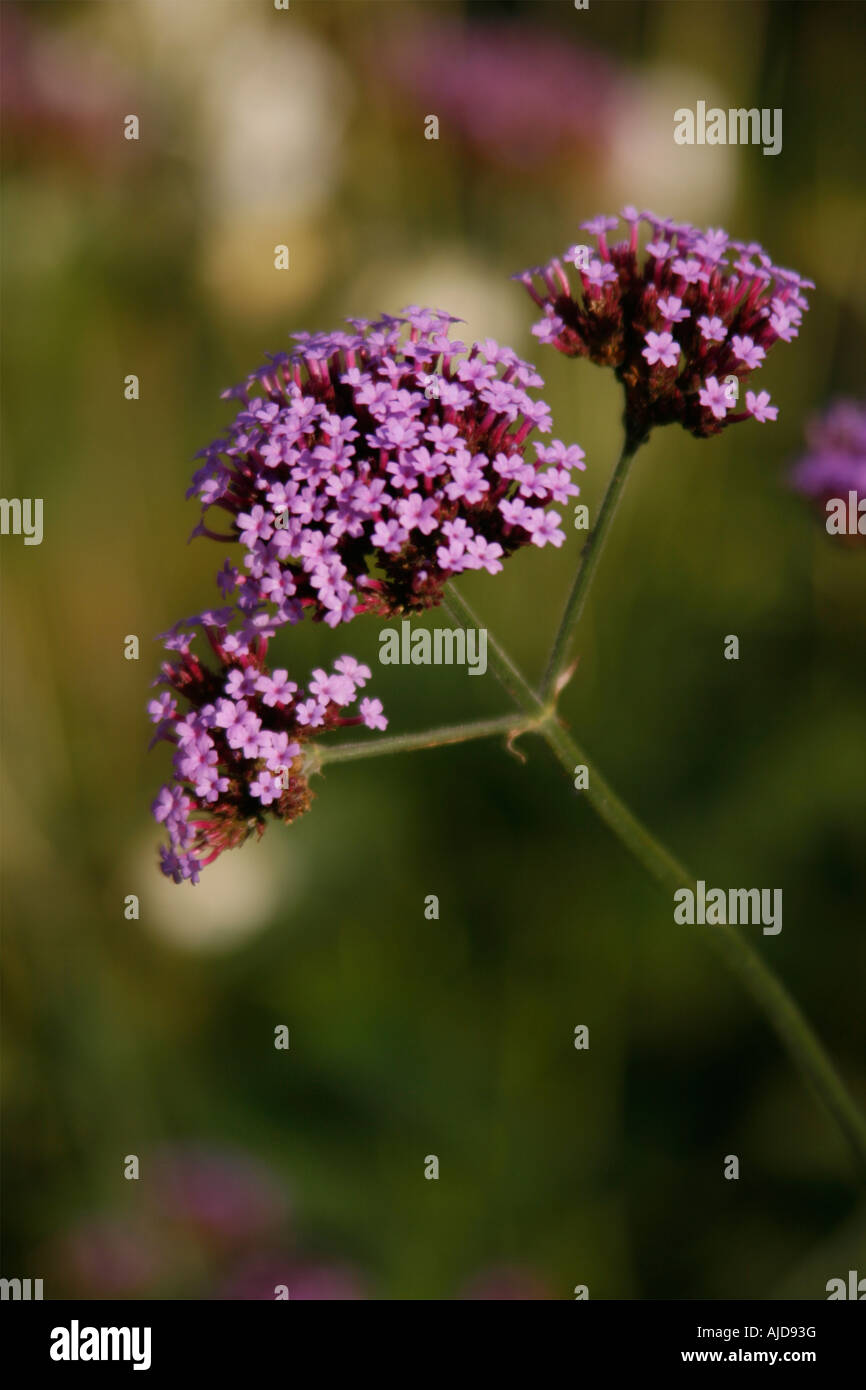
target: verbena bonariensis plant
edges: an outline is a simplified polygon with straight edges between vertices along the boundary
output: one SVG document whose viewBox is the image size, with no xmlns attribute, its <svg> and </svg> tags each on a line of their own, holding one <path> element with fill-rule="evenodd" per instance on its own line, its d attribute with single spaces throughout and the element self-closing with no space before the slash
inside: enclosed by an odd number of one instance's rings
<svg viewBox="0 0 866 1390">
<path fill-rule="evenodd" d="M 441 312 L 410 307 L 402 317 L 352 323 L 353 332 L 298 336 L 299 347 L 276 357 L 224 396 L 240 398 L 243 406 L 225 436 L 207 448 L 188 495 L 201 497 L 203 520 L 194 533 L 240 543 L 246 552 L 243 571 L 226 560 L 216 578 L 224 600 L 237 593 L 236 603 L 183 622 L 166 635 L 166 646 L 180 657 L 164 665 L 161 680 L 186 698 L 192 708 L 181 714 L 167 693 L 149 707 L 160 737 L 175 743 L 175 783 L 162 789 L 153 810 L 170 835 L 161 868 L 176 881 L 197 882 L 201 868 L 264 827 L 268 815 L 290 822 L 310 804 L 300 745 L 314 732 L 362 722 L 375 730 L 386 726 L 379 700 L 363 699 L 357 717 L 342 714 L 371 672 L 342 656 L 332 677 L 316 671 L 307 700 L 282 670 L 269 675 L 263 665 L 268 641 L 283 625 L 296 623 L 307 613 L 333 627 L 365 612 L 381 615 L 420 610 L 439 602 L 447 578 L 470 569 L 502 570 L 502 560 L 523 545 L 563 544 L 559 514 L 545 506 L 578 494 L 570 470 L 584 467 L 582 449 L 527 441 L 533 429 L 550 432 L 550 409 L 525 389 L 543 384 L 533 367 L 490 340 L 469 349 L 448 337 L 453 318 Z M 192 629 L 201 626 L 220 664 L 216 673 L 190 652 Z M 214 506 L 231 515 L 233 528 L 228 536 L 213 531 L 204 518 Z"/>
<path fill-rule="evenodd" d="M 585 466 L 579 447 L 526 442 L 533 429 L 550 432 L 550 408 L 526 389 L 544 384 L 534 368 L 491 340 L 467 348 L 447 336 L 454 320 L 448 314 L 414 307 L 372 323 L 351 321 L 354 331 L 297 335 L 298 348 L 273 357 L 241 386 L 225 393 L 244 403 L 226 435 L 207 448 L 189 494 L 200 496 L 204 518 L 196 531 L 216 539 L 242 542 L 246 574 L 227 561 L 217 577 L 224 599 L 237 592 L 244 641 L 297 622 L 305 612 L 333 627 L 364 612 L 383 616 L 423 609 L 440 602 L 445 581 L 468 569 L 502 570 L 502 560 L 522 545 L 563 544 L 558 514 L 545 508 L 579 493 L 570 471 Z M 232 521 L 228 535 L 215 532 L 205 519 L 211 507 L 225 511 Z"/>
<path fill-rule="evenodd" d="M 297 781 L 271 803 L 289 820 L 307 804 L 307 778 L 327 764 L 498 735 L 540 735 L 571 779 L 580 764 L 590 771 L 585 795 L 605 822 L 658 883 L 673 894 L 696 878 L 637 819 L 563 725 L 557 700 L 570 675 L 568 651 L 632 461 L 656 424 L 679 423 L 700 438 L 751 417 L 761 422 L 777 417 L 766 392 L 746 391 L 745 410 L 736 411 L 730 387 L 746 381 L 776 341 L 796 338 L 811 282 L 774 265 L 760 247 L 625 208 L 626 240 L 608 244 L 618 220 L 599 216 L 582 225 L 597 241 L 597 257 L 571 252 L 581 285 L 576 294 L 560 260 L 519 276 L 545 314 L 536 334 L 563 352 L 613 368 L 625 391 L 625 440 L 576 571 L 542 681 L 535 688 L 488 630 L 487 661 L 516 706 L 502 717 L 354 744 L 303 743 L 314 730 L 340 727 L 363 671 L 345 657 L 332 678 L 316 671 L 310 699 L 285 698 L 287 673 L 264 670 L 264 642 L 283 624 L 297 622 L 306 611 L 334 627 L 362 612 L 381 616 L 423 609 L 440 601 L 460 625 L 478 627 L 478 620 L 449 580 L 467 568 L 499 571 L 503 558 L 523 544 L 563 543 L 557 516 L 544 506 L 577 494 L 569 470 L 583 466 L 583 451 L 561 445 L 526 447 L 531 429 L 550 430 L 550 411 L 525 388 L 542 384 L 533 367 L 491 342 L 465 349 L 448 338 L 449 315 L 410 308 L 402 318 L 353 323 L 353 334 L 301 335 L 299 347 L 254 373 L 239 394 L 244 406 L 226 437 L 207 449 L 191 492 L 231 516 L 230 534 L 215 533 L 203 520 L 196 531 L 245 546 L 245 574 L 227 562 L 218 578 L 224 597 L 237 591 L 236 607 L 200 618 L 220 663 L 218 673 L 205 672 L 190 655 L 182 626 L 168 638 L 181 655 L 162 678 L 191 699 L 192 711 L 179 718 L 168 695 L 151 708 L 162 735 L 176 742 L 174 787 L 163 788 L 154 810 L 173 836 L 163 867 L 176 878 L 195 878 L 203 851 L 211 857 L 262 825 L 277 766 L 290 757 Z M 818 1038 L 777 976 L 739 932 L 729 928 L 704 934 L 748 990 L 849 1141 L 866 1176 L 866 1122 Z M 351 721 L 384 727 L 380 703 L 368 701 Z M 641 264 L 637 229 L 643 217 L 653 234 Z M 231 798 L 224 824 L 213 809 Z"/>
</svg>

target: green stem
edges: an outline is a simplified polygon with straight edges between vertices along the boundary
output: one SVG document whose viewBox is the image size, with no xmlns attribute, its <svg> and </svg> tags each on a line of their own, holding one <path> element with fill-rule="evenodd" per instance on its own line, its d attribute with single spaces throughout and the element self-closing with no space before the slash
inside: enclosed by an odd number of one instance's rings
<svg viewBox="0 0 866 1390">
<path fill-rule="evenodd" d="M 555 696 L 559 681 L 567 665 L 571 640 L 581 615 L 608 534 L 634 458 L 641 443 L 632 441 L 627 436 L 602 501 L 595 525 L 590 532 L 582 551 L 576 574 L 568 597 L 550 655 L 541 687 L 542 700 L 546 703 Z"/>
<path fill-rule="evenodd" d="M 545 716 L 548 711 L 546 705 L 538 696 L 510 657 L 488 630 L 484 629 L 487 633 L 487 662 L 502 686 L 512 697 L 517 705 L 528 714 L 538 718 Z M 445 592 L 442 605 L 462 627 L 480 629 L 484 627 L 480 620 L 452 584 Z"/>
<path fill-rule="evenodd" d="M 731 928 L 708 929 L 703 936 L 739 978 L 824 1106 L 846 1136 L 857 1157 L 859 1166 L 866 1172 L 866 1122 L 816 1034 L 783 984 L 739 932 Z M 488 629 L 487 642 L 488 663 L 528 717 L 528 726 L 542 736 L 570 777 L 579 764 L 589 768 L 587 795 L 598 815 L 663 889 L 671 893 L 695 882 L 695 878 L 658 841 L 609 786 L 556 716 L 554 707 L 542 703 Z M 463 626 L 478 626 L 478 620 L 452 586 L 444 605 Z"/>
<path fill-rule="evenodd" d="M 866 1120 L 845 1085 L 818 1036 L 783 983 L 739 931 L 732 927 L 702 928 L 702 935 L 739 979 L 771 1025 L 794 1062 L 801 1069 L 813 1091 L 843 1131 L 857 1156 L 859 1166 L 866 1172 Z M 597 814 L 668 894 L 695 883 L 695 876 L 686 870 L 647 829 L 614 792 L 569 734 L 561 726 L 550 723 L 539 730 L 570 777 L 575 767 L 582 764 L 590 768 L 587 795 Z"/>
<path fill-rule="evenodd" d="M 525 732 L 534 725 L 532 720 L 522 719 L 514 712 L 504 716 L 413 733 L 359 742 L 349 742 L 331 747 L 310 746 L 312 771 L 326 764 L 376 757 L 459 743 L 481 738 Z"/>
</svg>

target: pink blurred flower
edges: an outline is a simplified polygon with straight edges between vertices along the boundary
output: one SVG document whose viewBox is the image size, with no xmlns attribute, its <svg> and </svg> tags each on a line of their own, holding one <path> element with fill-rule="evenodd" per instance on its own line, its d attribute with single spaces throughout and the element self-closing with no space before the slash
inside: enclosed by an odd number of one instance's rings
<svg viewBox="0 0 866 1390">
<path fill-rule="evenodd" d="M 210 1148 L 203 1145 L 167 1146 L 154 1157 L 150 1171 L 155 1197 L 162 1213 L 171 1221 L 189 1225 L 204 1237 L 229 1244 L 254 1241 L 280 1227 L 286 1220 L 288 1209 L 286 1194 L 272 1173 L 261 1164 L 243 1153 Z"/>
<path fill-rule="evenodd" d="M 0 101 L 6 158 L 35 157 L 96 170 L 106 169 L 115 174 L 129 161 L 129 147 L 123 137 L 123 115 L 141 111 L 144 99 L 138 83 L 120 65 L 117 58 L 77 32 L 75 25 L 34 23 L 23 8 L 5 4 L 2 18 L 3 40 L 0 49 Z"/>
<path fill-rule="evenodd" d="M 101 1215 L 94 1218 L 82 1220 L 58 1242 L 54 1255 L 61 1283 L 69 1283 L 77 1296 L 111 1298 L 139 1295 L 150 1288 L 165 1264 L 165 1250 L 153 1236 L 131 1221 Z"/>
<path fill-rule="evenodd" d="M 286 1287 L 290 1301 L 363 1301 L 368 1297 L 359 1275 L 349 1265 L 298 1261 L 296 1256 L 271 1254 L 256 1256 L 239 1266 L 228 1278 L 216 1296 L 221 1301 L 273 1301 L 277 1297 L 276 1290 L 282 1286 Z"/>
<path fill-rule="evenodd" d="M 462 135 L 481 155 L 494 162 L 525 169 L 574 151 L 576 147 L 596 156 L 606 148 L 614 111 L 628 78 L 603 52 L 532 22 L 526 24 L 495 21 L 462 24 L 439 18 L 392 30 L 376 47 L 375 65 L 421 116 L 436 112 L 445 131 Z"/>
<path fill-rule="evenodd" d="M 465 1289 L 461 1296 L 461 1301 L 549 1301 L 552 1297 L 550 1290 L 534 1272 L 517 1266 L 504 1265 L 486 1270 L 475 1277 Z"/>
</svg>

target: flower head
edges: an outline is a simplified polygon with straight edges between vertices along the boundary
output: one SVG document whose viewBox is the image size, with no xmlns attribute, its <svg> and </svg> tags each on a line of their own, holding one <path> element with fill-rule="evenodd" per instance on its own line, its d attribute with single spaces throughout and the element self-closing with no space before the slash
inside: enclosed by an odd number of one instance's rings
<svg viewBox="0 0 866 1390">
<path fill-rule="evenodd" d="M 559 514 L 524 525 L 513 504 L 530 498 L 540 518 L 546 505 L 579 494 L 570 471 L 584 467 L 582 451 L 557 443 L 529 454 L 528 436 L 550 433 L 550 410 L 528 390 L 543 384 L 533 367 L 490 339 L 467 348 L 448 336 L 454 319 L 439 311 L 409 307 L 401 318 L 385 317 L 374 323 L 350 321 L 351 331 L 298 336 L 298 346 L 252 374 L 245 386 L 226 393 L 242 403 L 225 436 L 208 447 L 189 493 L 201 498 L 203 517 L 197 533 L 241 543 L 243 562 L 219 571 L 222 593 L 234 594 L 242 644 L 299 621 L 306 611 L 333 628 L 364 611 L 389 616 L 439 603 L 447 579 L 468 569 L 499 570 L 502 560 L 524 544 L 544 544 L 556 531 Z M 229 514 L 230 531 L 215 531 L 205 518 L 214 507 Z M 439 382 L 438 392 L 429 392 L 431 377 Z"/>
<path fill-rule="evenodd" d="M 265 638 L 245 645 L 224 625 L 214 625 L 209 614 L 178 623 L 166 643 L 172 658 L 164 662 L 158 684 L 167 685 L 177 699 L 165 693 L 150 704 L 151 717 L 159 724 L 153 742 L 167 741 L 173 745 L 173 780 L 161 788 L 152 806 L 154 818 L 166 828 L 169 843 L 161 849 L 162 873 L 176 881 L 198 882 L 201 869 L 226 849 L 241 845 L 251 834 L 262 835 L 269 816 L 290 823 L 307 809 L 312 797 L 304 771 L 303 745 L 312 735 L 361 724 L 375 730 L 388 727 L 380 700 L 363 698 L 358 711 L 351 712 L 371 672 L 349 655 L 338 658 L 333 674 L 317 668 L 309 684 L 310 696 L 282 670 L 269 671 L 264 664 Z M 218 661 L 214 669 L 191 651 L 197 626 L 204 632 Z M 179 711 L 178 697 L 186 703 Z"/>
<path fill-rule="evenodd" d="M 545 316 L 532 332 L 567 356 L 583 356 L 600 365 L 613 367 L 626 390 L 626 418 L 630 436 L 639 443 L 656 424 L 677 423 L 699 437 L 715 434 L 727 425 L 753 417 L 761 422 L 777 417 L 766 393 L 747 392 L 748 409 L 739 411 L 723 384 L 729 376 L 742 383 L 763 363 L 774 342 L 793 340 L 808 305 L 804 291 L 815 286 L 791 270 L 775 266 L 759 245 L 736 242 L 720 229 L 703 230 L 630 209 L 623 211 L 627 234 L 617 242 L 610 237 L 619 219 L 600 217 L 581 223 L 583 230 L 597 238 L 598 258 L 564 256 L 575 267 L 567 272 L 561 258 L 517 275 Z M 641 258 L 638 242 L 639 221 L 647 223 L 652 233 Z"/>
</svg>

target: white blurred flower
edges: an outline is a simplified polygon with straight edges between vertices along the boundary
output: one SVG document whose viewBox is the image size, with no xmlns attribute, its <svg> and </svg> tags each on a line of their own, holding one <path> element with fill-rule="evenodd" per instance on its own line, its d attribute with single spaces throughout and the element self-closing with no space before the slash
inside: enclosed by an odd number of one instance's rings
<svg viewBox="0 0 866 1390">
<path fill-rule="evenodd" d="M 376 262 L 364 270 L 347 295 L 347 314 L 370 315 L 372 305 L 376 311 L 398 312 L 408 304 L 431 306 L 442 309 L 466 321 L 455 326 L 452 336 L 468 343 L 488 337 L 509 344 L 525 330 L 525 313 L 507 273 L 491 272 L 486 261 L 473 261 L 461 247 L 445 248 L 422 260 L 411 259 L 395 264 L 391 261 Z"/>
<path fill-rule="evenodd" d="M 174 131 L 173 145 L 178 157 L 188 162 L 203 208 L 199 263 L 203 284 L 233 313 L 285 312 L 314 292 L 327 271 L 326 241 L 318 222 L 340 178 L 346 125 L 353 102 L 351 74 L 333 49 L 303 25 L 293 11 L 276 11 L 266 5 L 202 4 L 194 0 L 138 0 L 137 40 L 144 51 L 139 60 L 157 72 L 162 88 L 172 94 L 166 105 Z M 290 247 L 292 270 L 281 272 L 274 270 L 274 248 L 281 243 Z"/>
<path fill-rule="evenodd" d="M 250 841 L 240 850 L 224 852 L 202 875 L 199 885 L 176 885 L 158 871 L 154 834 L 147 834 L 137 846 L 132 864 L 124 877 L 126 884 L 139 885 L 140 925 L 169 944 L 189 952 L 214 953 L 235 948 L 261 930 L 275 914 L 291 908 L 299 894 L 298 860 L 284 844 L 277 849 L 265 839 L 260 842 Z"/>
<path fill-rule="evenodd" d="M 334 50 L 302 25 L 293 12 L 276 12 L 265 5 L 214 4 L 212 0 L 137 0 L 134 31 L 137 60 L 157 73 L 163 90 L 170 88 L 189 108 L 191 128 L 177 129 L 181 141 L 191 132 L 196 148 L 187 152 L 197 160 L 205 193 L 214 211 L 275 207 L 292 219 L 315 212 L 329 195 L 339 171 L 339 156 L 352 95 L 351 75 Z M 116 37 L 129 43 L 133 28 L 125 22 Z"/>
<path fill-rule="evenodd" d="M 740 162 L 752 155 L 762 158 L 760 150 L 727 146 L 684 146 L 674 143 L 674 113 L 678 108 L 695 107 L 698 100 L 726 109 L 735 104 L 709 74 L 672 67 L 658 67 L 635 77 L 619 103 L 610 135 L 609 155 L 603 167 L 604 197 L 612 207 L 627 203 L 651 209 L 661 215 L 705 224 L 728 213 L 736 190 Z"/>
<path fill-rule="evenodd" d="M 295 219 L 315 213 L 329 197 L 339 172 L 340 154 L 350 97 L 349 76 L 332 51 L 293 21 L 291 29 L 246 25 L 226 35 L 226 41 L 213 52 L 202 75 L 199 97 L 206 186 L 215 210 L 250 211 L 270 207 L 278 214 Z"/>
</svg>

